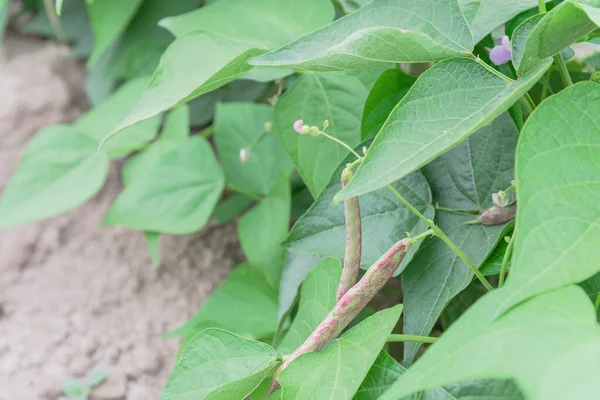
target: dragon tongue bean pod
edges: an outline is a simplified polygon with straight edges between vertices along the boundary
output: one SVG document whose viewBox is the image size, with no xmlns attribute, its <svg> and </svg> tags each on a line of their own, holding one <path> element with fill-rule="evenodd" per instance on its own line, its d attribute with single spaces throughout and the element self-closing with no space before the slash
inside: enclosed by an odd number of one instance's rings
<svg viewBox="0 0 600 400">
<path fill-rule="evenodd" d="M 477 221 L 484 225 L 501 225 L 507 222 L 514 220 L 516 215 L 516 202 L 511 204 L 504 207 L 496 206 L 491 207 L 486 210 L 478 217 Z"/>
</svg>

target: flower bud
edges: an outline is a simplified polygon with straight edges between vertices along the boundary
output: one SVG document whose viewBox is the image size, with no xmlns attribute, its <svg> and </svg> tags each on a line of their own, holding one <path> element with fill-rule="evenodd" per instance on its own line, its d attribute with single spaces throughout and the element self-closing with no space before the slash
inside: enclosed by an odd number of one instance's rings
<svg viewBox="0 0 600 400">
<path fill-rule="evenodd" d="M 508 199 L 508 194 L 504 191 L 500 191 L 492 194 L 492 197 L 493 203 L 500 207 L 505 207 L 508 205 L 509 197 Z"/>
<path fill-rule="evenodd" d="M 239 154 L 240 160 L 242 164 L 245 164 L 248 160 L 250 156 L 250 150 L 246 148 L 241 148 Z"/>
<path fill-rule="evenodd" d="M 304 120 L 300 119 L 296 121 L 295 121 L 293 125 L 295 131 L 298 133 L 302 134 L 303 132 L 303 121 Z"/>
</svg>

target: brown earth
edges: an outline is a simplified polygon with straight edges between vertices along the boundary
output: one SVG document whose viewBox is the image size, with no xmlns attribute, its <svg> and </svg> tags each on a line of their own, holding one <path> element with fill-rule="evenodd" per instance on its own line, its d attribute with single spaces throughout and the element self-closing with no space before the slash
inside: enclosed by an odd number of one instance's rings
<svg viewBox="0 0 600 400">
<path fill-rule="evenodd" d="M 62 384 L 69 376 L 82 376 L 98 364 L 109 368 L 109 379 L 93 393 L 93 400 L 148 400 L 158 398 L 174 362 L 178 341 L 162 339 L 162 335 L 180 325 L 195 312 L 215 287 L 241 258 L 234 227 L 212 224 L 193 236 L 163 237 L 161 249 L 163 258 L 159 268 L 152 268 L 142 233 L 118 227 L 99 229 L 104 213 L 122 188 L 118 162 L 112 169 L 105 188 L 87 204 L 67 214 L 53 219 L 0 232 L 0 400 L 53 400 L 60 396 Z M 83 66 L 63 56 L 66 52 L 53 43 L 29 38 L 7 36 L 0 54 L 0 192 L 13 172 L 27 142 L 40 128 L 55 123 L 72 121 L 88 107 L 83 92 Z"/>
</svg>

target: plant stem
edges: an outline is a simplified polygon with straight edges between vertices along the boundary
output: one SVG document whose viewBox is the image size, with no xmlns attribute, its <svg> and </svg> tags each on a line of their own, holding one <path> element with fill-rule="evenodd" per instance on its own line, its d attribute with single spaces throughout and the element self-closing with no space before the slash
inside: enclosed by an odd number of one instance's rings
<svg viewBox="0 0 600 400">
<path fill-rule="evenodd" d="M 511 83 L 515 81 L 498 71 L 489 65 L 478 57 L 472 55 L 472 58 L 478 63 L 491 73 L 501 78 L 507 82 Z"/>
<path fill-rule="evenodd" d="M 214 132 L 215 130 L 213 125 L 209 125 L 201 131 L 200 130 L 199 135 L 205 138 L 207 138 L 211 136 Z"/>
<path fill-rule="evenodd" d="M 534 109 L 535 111 L 536 106 L 533 100 L 530 96 L 529 93 L 525 93 L 522 99 L 523 99 L 523 103 L 529 114 L 533 113 Z"/>
<path fill-rule="evenodd" d="M 413 244 L 424 238 L 428 236 L 434 236 L 435 234 L 433 230 L 434 229 L 430 229 L 426 231 L 413 237 L 409 237 L 409 238 Z"/>
<path fill-rule="evenodd" d="M 322 131 L 321 130 L 321 135 L 322 135 L 331 140 L 332 140 L 341 145 L 347 149 L 352 153 L 360 160 L 361 160 L 364 158 L 361 156 L 353 149 L 345 143 L 342 141 L 334 137 L 329 135 L 326 133 Z"/>
<path fill-rule="evenodd" d="M 567 68 L 563 57 L 561 53 L 559 53 L 554 56 L 554 60 L 555 64 L 558 68 L 558 70 L 563 81 L 566 87 L 573 85 L 573 83 Z"/>
<path fill-rule="evenodd" d="M 404 342 L 408 341 L 412 342 L 429 343 L 433 343 L 439 339 L 437 337 L 421 336 L 417 335 L 401 334 L 390 334 L 387 340 L 385 340 L 389 343 L 394 342 Z"/>
<path fill-rule="evenodd" d="M 60 20 L 57 14 L 52 0 L 44 0 L 43 2 L 46 13 L 53 30 L 58 39 L 60 43 L 65 43 L 66 41 L 65 35 L 61 25 Z"/>
<path fill-rule="evenodd" d="M 505 252 L 501 266 L 501 268 L 499 278 L 499 282 L 498 287 L 501 287 L 504 283 L 507 270 L 508 263 L 511 258 L 515 234 L 514 235 L 514 231 L 511 237 Z"/>
<path fill-rule="evenodd" d="M 538 0 L 538 6 L 540 13 L 545 13 L 546 11 L 546 9 L 545 0 Z"/>
<path fill-rule="evenodd" d="M 493 288 L 483 275 L 477 268 L 466 256 L 445 234 L 434 222 L 434 221 L 426 217 L 415 208 L 401 195 L 390 185 L 386 186 L 395 196 L 395 197 L 420 219 L 426 223 L 433 231 L 436 236 L 450 247 L 465 264 L 471 269 L 474 274 L 488 291 L 492 291 Z"/>
</svg>

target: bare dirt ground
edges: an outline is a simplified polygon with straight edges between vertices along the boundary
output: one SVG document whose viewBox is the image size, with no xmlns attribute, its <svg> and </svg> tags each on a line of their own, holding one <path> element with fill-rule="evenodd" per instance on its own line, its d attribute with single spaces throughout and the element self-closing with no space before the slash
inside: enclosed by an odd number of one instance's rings
<svg viewBox="0 0 600 400">
<path fill-rule="evenodd" d="M 109 368 L 109 380 L 96 390 L 93 400 L 148 400 L 157 398 L 173 365 L 178 343 L 173 340 L 163 340 L 162 335 L 181 324 L 196 311 L 210 293 L 241 257 L 233 225 L 222 227 L 212 224 L 196 235 L 163 238 L 161 267 L 152 268 L 142 233 L 117 227 L 99 228 L 105 212 L 121 189 L 118 165 L 114 165 L 105 188 L 88 204 L 60 217 L 0 232 L 0 400 L 53 400 L 60 396 L 62 383 L 69 376 L 82 376 L 96 365 L 103 365 Z M 34 39 L 10 36 L 5 39 L 0 56 L 0 192 L 13 172 L 27 141 L 40 128 L 53 123 L 73 121 L 87 106 L 83 93 L 83 66 L 66 59 L 55 44 Z"/>
</svg>

